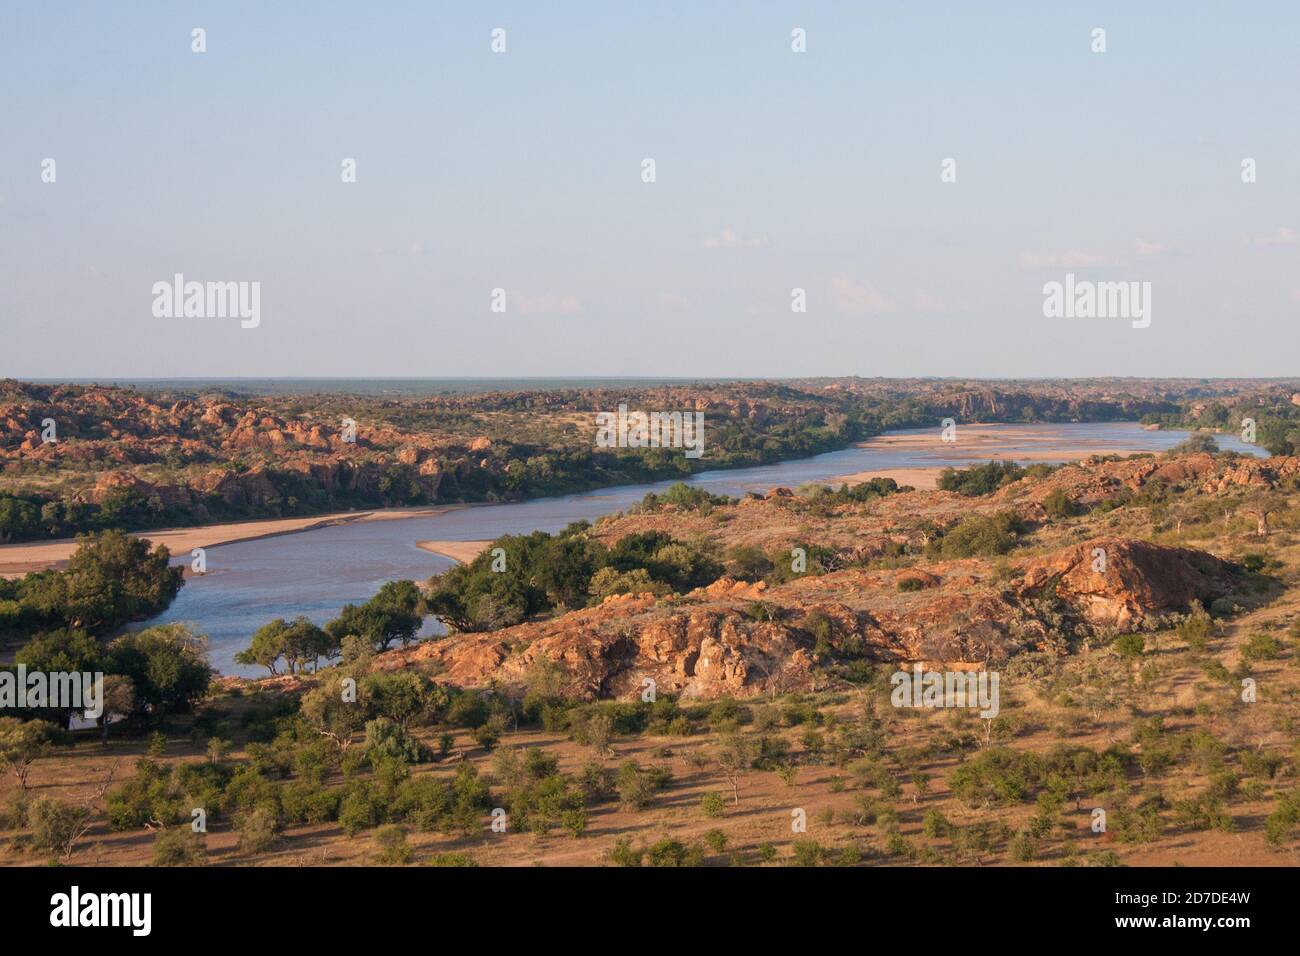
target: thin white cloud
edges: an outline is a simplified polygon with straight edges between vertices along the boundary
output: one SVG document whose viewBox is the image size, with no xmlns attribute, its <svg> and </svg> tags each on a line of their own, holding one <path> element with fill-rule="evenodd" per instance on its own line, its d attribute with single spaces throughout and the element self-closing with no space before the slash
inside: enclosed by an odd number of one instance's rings
<svg viewBox="0 0 1300 956">
<path fill-rule="evenodd" d="M 427 255 L 430 251 L 423 242 L 417 240 L 408 244 L 403 248 L 378 247 L 374 253 L 378 256 L 388 256 L 393 255 L 417 257 Z"/>
<path fill-rule="evenodd" d="M 831 283 L 833 304 L 841 311 L 852 314 L 872 315 L 892 313 L 895 309 L 894 303 L 885 296 L 869 281 L 860 281 L 845 277 L 834 277 Z"/>
<path fill-rule="evenodd" d="M 1266 235 L 1251 237 L 1247 240 L 1252 244 L 1265 246 L 1276 245 L 1293 245 L 1300 241 L 1300 236 L 1295 229 L 1287 226 L 1278 226 L 1273 232 Z"/>
<path fill-rule="evenodd" d="M 582 314 L 584 310 L 583 305 L 575 293 L 541 293 L 537 294 L 521 293 L 516 297 L 521 314 L 558 314 L 565 315 Z"/>
<path fill-rule="evenodd" d="M 939 297 L 932 294 L 927 290 L 921 289 L 914 294 L 911 305 L 914 311 L 926 313 L 945 313 L 950 311 L 947 303 Z"/>
<path fill-rule="evenodd" d="M 1033 251 L 1022 251 L 1019 255 L 1020 268 L 1029 269 L 1056 268 L 1084 268 L 1111 264 L 1111 258 L 1103 254 L 1077 250 L 1055 252 Z"/>
<path fill-rule="evenodd" d="M 768 245 L 768 239 L 766 235 L 760 234 L 745 236 L 729 227 L 723 229 L 718 235 L 705 235 L 703 242 L 704 247 L 710 249 L 745 248 L 760 248 Z"/>
<path fill-rule="evenodd" d="M 1134 240 L 1133 244 L 1135 253 L 1140 256 L 1157 256 L 1162 255 L 1168 250 L 1164 244 L 1157 241 L 1150 241 L 1139 238 Z"/>
</svg>

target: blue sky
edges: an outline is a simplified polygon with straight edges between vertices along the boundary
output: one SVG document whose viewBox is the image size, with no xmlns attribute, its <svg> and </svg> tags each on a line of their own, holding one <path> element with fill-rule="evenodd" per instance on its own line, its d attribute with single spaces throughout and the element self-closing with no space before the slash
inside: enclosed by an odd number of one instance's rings
<svg viewBox="0 0 1300 956">
<path fill-rule="evenodd" d="M 881 375 L 1293 375 L 1300 338 L 1300 126 L 1295 121 L 1300 10 L 1295 4 L 801 3 L 143 3 L 6 4 L 0 14 L 0 376 Z M 1043 317 L 1043 284 L 1069 272 L 1088 279 L 1152 282 L 1152 323 Z M 255 330 L 228 319 L 155 319 L 150 287 L 179 273 L 194 281 L 260 281 L 263 318 Z M 191 28 L 207 29 L 207 53 L 191 53 Z M 342 158 L 358 160 L 358 182 L 340 182 Z M 490 52 L 492 28 L 505 27 L 508 53 Z M 808 312 L 790 312 L 793 287 L 807 289 Z M 808 53 L 790 52 L 792 28 L 806 29 Z M 1241 183 L 1242 158 L 1257 160 L 1258 182 Z M 490 292 L 506 288 L 508 312 L 490 312 Z M 957 183 L 940 183 L 940 162 L 956 159 Z M 1092 28 L 1106 29 L 1106 53 L 1090 52 Z M 656 159 L 657 182 L 641 182 L 642 158 Z M 41 161 L 56 159 L 57 182 L 41 183 Z"/>
</svg>

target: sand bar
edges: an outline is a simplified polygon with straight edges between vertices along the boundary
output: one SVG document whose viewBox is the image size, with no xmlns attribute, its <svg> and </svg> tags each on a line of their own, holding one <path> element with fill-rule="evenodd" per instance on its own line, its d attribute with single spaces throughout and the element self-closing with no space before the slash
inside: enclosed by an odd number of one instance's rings
<svg viewBox="0 0 1300 956">
<path fill-rule="evenodd" d="M 416 542 L 417 546 L 422 549 L 451 559 L 463 564 L 471 562 L 485 549 L 490 545 L 490 541 L 475 540 L 463 541 L 444 541 L 433 540 Z"/>
<path fill-rule="evenodd" d="M 837 486 L 841 484 L 855 485 L 877 477 L 894 479 L 899 486 L 910 486 L 918 490 L 935 490 L 941 468 L 903 468 L 859 472 L 830 479 L 826 484 Z"/>
<path fill-rule="evenodd" d="M 195 548 L 212 548 L 220 545 L 312 530 L 323 527 L 356 522 L 399 519 L 441 515 L 462 505 L 422 506 L 342 512 L 299 518 L 267 519 L 143 532 L 134 535 L 155 544 L 165 544 L 173 556 L 186 555 Z M 10 578 L 43 569 L 63 566 L 77 547 L 76 539 L 58 539 L 0 546 L 0 576 Z"/>
<path fill-rule="evenodd" d="M 833 485 L 842 483 L 857 484 L 875 477 L 888 477 L 921 490 L 930 490 L 936 488 L 938 476 L 944 467 L 955 467 L 1002 459 L 1024 462 L 1049 462 L 1078 461 L 1097 454 L 1124 456 L 1143 453 L 1141 449 L 1118 449 L 1101 442 L 1083 442 L 1068 446 L 1046 447 L 1051 443 L 1060 443 L 1060 432 L 1054 424 L 1045 424 L 1032 426 L 973 423 L 957 426 L 956 442 L 943 443 L 938 429 L 922 433 L 881 435 L 860 443 L 856 447 L 893 451 L 933 451 L 945 464 L 926 467 L 861 471 L 832 478 L 827 483 Z M 1039 450 L 1032 448 L 1036 441 L 1046 446 Z M 1005 432 L 1009 428 L 1016 430 L 1009 435 Z"/>
</svg>

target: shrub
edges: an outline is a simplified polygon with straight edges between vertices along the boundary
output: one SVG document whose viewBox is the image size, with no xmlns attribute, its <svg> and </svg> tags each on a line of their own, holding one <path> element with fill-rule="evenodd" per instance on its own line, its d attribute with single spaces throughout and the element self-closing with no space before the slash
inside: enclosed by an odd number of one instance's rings
<svg viewBox="0 0 1300 956">
<path fill-rule="evenodd" d="M 949 822 L 943 813 L 936 809 L 929 809 L 924 815 L 922 821 L 922 831 L 928 838 L 943 838 L 948 835 L 950 828 Z"/>
<path fill-rule="evenodd" d="M 826 860 L 827 850 L 816 841 L 811 839 L 795 840 L 792 847 L 794 855 L 791 865 L 803 867 L 814 867 L 819 866 Z"/>
<path fill-rule="evenodd" d="M 664 839 L 653 844 L 645 850 L 645 865 L 653 867 L 696 867 L 702 864 L 704 855 L 703 850 L 697 845 L 686 845 L 675 839 Z"/>
<path fill-rule="evenodd" d="M 142 827 L 150 823 L 162 826 L 171 826 L 180 818 L 180 808 L 177 794 L 171 784 L 171 775 L 166 769 L 146 758 L 141 758 L 137 763 L 136 775 L 124 784 L 110 791 L 106 798 L 106 813 L 111 829 L 120 830 Z"/>
<path fill-rule="evenodd" d="M 207 863 L 206 845 L 203 834 L 195 832 L 188 827 L 164 829 L 160 831 L 155 839 L 153 847 L 152 865 L 169 867 L 184 866 L 201 866 Z"/>
<path fill-rule="evenodd" d="M 953 793 L 971 807 L 992 804 L 1010 804 L 1032 798 L 1041 785 L 1043 770 L 1042 760 L 1034 754 L 1018 752 L 1004 747 L 998 747 L 986 750 L 957 767 L 950 776 L 949 785 Z"/>
<path fill-rule="evenodd" d="M 1242 657 L 1246 660 L 1252 662 L 1274 659 L 1280 656 L 1282 652 L 1282 647 L 1278 639 L 1268 633 L 1258 632 L 1251 636 L 1242 649 Z"/>
<path fill-rule="evenodd" d="M 712 818 L 717 818 L 722 817 L 725 813 L 725 799 L 720 793 L 714 792 L 710 792 L 705 794 L 701 799 L 701 810 L 705 817 Z"/>
<path fill-rule="evenodd" d="M 1051 491 L 1043 500 L 1042 504 L 1048 516 L 1054 518 L 1064 518 L 1071 517 L 1074 513 L 1075 507 L 1063 489 L 1057 488 Z"/>
<path fill-rule="evenodd" d="M 1279 796 L 1278 803 L 1265 821 L 1265 834 L 1267 842 L 1278 847 L 1289 838 L 1296 825 L 1300 823 L 1300 788 Z"/>
<path fill-rule="evenodd" d="M 380 813 L 372 796 L 366 788 L 358 787 L 342 798 L 338 812 L 338 821 L 347 836 L 352 837 L 362 830 L 375 826 L 380 822 Z"/>
<path fill-rule="evenodd" d="M 929 545 L 931 552 L 943 558 L 961 558 L 977 556 L 988 556 L 1006 553 L 1015 545 L 1021 524 L 1013 512 L 1005 511 L 990 516 L 976 515 L 965 518 Z"/>
<path fill-rule="evenodd" d="M 1003 461 L 991 461 L 986 464 L 973 466 L 964 470 L 945 468 L 940 474 L 938 481 L 938 488 L 947 491 L 955 491 L 965 496 L 981 496 L 990 494 L 1003 486 L 1021 478 L 1025 473 L 1025 469 L 1013 462 Z"/>
<path fill-rule="evenodd" d="M 341 790 L 326 788 L 310 780 L 299 780 L 286 785 L 281 792 L 281 804 L 287 822 L 305 824 L 323 823 L 337 818 L 342 797 Z"/>
<path fill-rule="evenodd" d="M 1176 634 L 1182 639 L 1195 651 L 1199 653 L 1205 652 L 1208 646 L 1208 642 L 1213 632 L 1213 620 L 1201 608 L 1197 607 L 1177 625 Z"/>
<path fill-rule="evenodd" d="M 365 726 L 365 755 L 373 767 L 385 759 L 393 758 L 409 764 L 425 762 L 431 758 L 431 754 L 427 747 L 411 736 L 402 725 L 386 717 L 379 717 L 367 722 Z"/>
<path fill-rule="evenodd" d="M 1145 648 L 1145 639 L 1142 634 L 1135 633 L 1121 635 L 1115 639 L 1114 646 L 1121 657 L 1127 659 L 1136 659 L 1143 655 Z"/>
<path fill-rule="evenodd" d="M 1012 840 L 1010 846 L 1010 854 L 1013 861 L 1019 863 L 1026 863 L 1032 861 L 1037 856 L 1037 841 L 1029 832 L 1020 832 Z"/>
<path fill-rule="evenodd" d="M 257 808 L 241 814 L 236 821 L 236 828 L 239 838 L 239 847 L 242 853 L 255 854 L 267 850 L 279 840 L 282 828 L 274 814 L 266 808 Z"/>
<path fill-rule="evenodd" d="M 28 814 L 34 843 L 40 848 L 56 852 L 65 857 L 70 856 L 76 842 L 85 831 L 90 812 L 86 807 L 72 805 L 42 796 L 31 803 Z"/>
<path fill-rule="evenodd" d="M 373 841 L 379 852 L 378 859 L 381 864 L 388 865 L 406 865 L 411 861 L 412 851 L 407 842 L 407 831 L 405 827 L 393 824 L 389 824 L 378 828 L 373 835 Z"/>
<path fill-rule="evenodd" d="M 621 867 L 640 867 L 645 850 L 633 848 L 630 839 L 625 836 L 617 840 L 614 846 L 608 853 L 608 858 L 613 865 Z"/>
<path fill-rule="evenodd" d="M 471 735 L 477 744 L 486 750 L 492 750 L 500 740 L 504 730 L 502 722 L 498 717 L 492 716 L 489 720 L 472 730 Z"/>
<path fill-rule="evenodd" d="M 721 854 L 726 848 L 728 841 L 726 833 L 719 829 L 711 829 L 704 834 L 705 843 L 717 854 Z"/>
<path fill-rule="evenodd" d="M 624 807 L 639 811 L 648 807 L 656 791 L 663 788 L 667 784 L 666 772 L 653 769 L 643 769 L 635 761 L 629 760 L 620 767 L 616 779 L 615 786 Z"/>
<path fill-rule="evenodd" d="M 441 852 L 433 854 L 423 862 L 423 865 L 433 867 L 478 867 L 477 863 L 470 854 L 462 852 Z"/>
</svg>

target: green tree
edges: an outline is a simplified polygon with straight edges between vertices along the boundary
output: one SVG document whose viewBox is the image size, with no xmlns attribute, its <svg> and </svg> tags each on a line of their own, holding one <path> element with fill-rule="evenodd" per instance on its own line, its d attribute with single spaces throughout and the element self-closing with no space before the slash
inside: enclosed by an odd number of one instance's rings
<svg viewBox="0 0 1300 956">
<path fill-rule="evenodd" d="M 56 725 L 40 720 L 25 721 L 14 717 L 0 717 L 0 769 L 8 769 L 13 773 L 23 793 L 28 789 L 28 779 L 32 765 L 36 760 L 49 755 L 62 733 Z"/>
<path fill-rule="evenodd" d="M 170 553 L 162 544 L 151 551 L 148 542 L 115 530 L 79 537 L 79 544 L 63 571 L 28 576 L 32 581 L 24 600 L 49 619 L 96 633 L 158 613 L 169 605 L 183 583 L 181 568 L 169 566 Z"/>
<path fill-rule="evenodd" d="M 250 647 L 236 654 L 235 659 L 240 664 L 266 666 L 272 675 L 277 674 L 277 663 L 283 658 L 289 674 L 299 673 L 310 663 L 313 667 L 321 657 L 330 657 L 338 654 L 338 641 L 330 633 L 314 624 L 306 617 L 300 616 L 291 622 L 278 618 L 257 629 L 252 638 Z"/>
<path fill-rule="evenodd" d="M 333 642 L 331 646 L 340 646 L 344 638 L 355 635 L 365 638 L 378 650 L 386 650 L 395 640 L 405 644 L 411 641 L 423 623 L 424 601 L 414 582 L 403 580 L 385 583 L 377 594 L 363 605 L 346 605 L 337 618 L 326 625 L 325 630 Z"/>
<path fill-rule="evenodd" d="M 207 659 L 206 638 L 194 634 L 187 625 L 176 623 L 154 626 L 138 632 L 125 634 L 108 646 L 109 671 L 129 678 L 133 684 L 136 707 L 150 712 L 159 723 L 171 712 L 187 712 L 207 693 L 213 674 Z"/>
<path fill-rule="evenodd" d="M 334 742 L 341 751 L 346 751 L 351 744 L 354 736 L 364 727 L 366 719 L 365 709 L 357 700 L 355 681 L 350 677 L 336 674 L 323 681 L 320 685 L 303 695 L 300 707 L 302 715 L 317 732 Z"/>
</svg>

